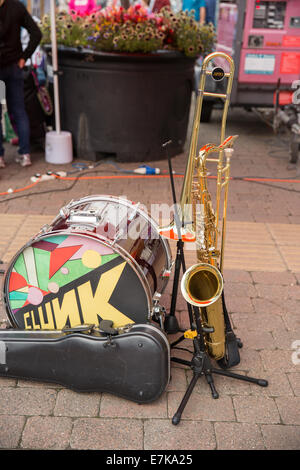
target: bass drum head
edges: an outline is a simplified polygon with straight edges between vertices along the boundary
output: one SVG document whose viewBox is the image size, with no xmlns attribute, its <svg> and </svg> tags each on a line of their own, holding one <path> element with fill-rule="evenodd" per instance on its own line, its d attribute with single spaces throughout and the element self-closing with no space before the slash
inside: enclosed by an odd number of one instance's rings
<svg viewBox="0 0 300 470">
<path fill-rule="evenodd" d="M 60 233 L 44 235 L 27 244 L 14 258 L 7 272 L 4 283 L 4 298 L 9 319 L 14 327 L 24 329 L 55 329 L 59 330 L 67 326 L 72 327 L 82 324 L 93 324 L 98 325 L 101 320 L 111 320 L 115 328 L 135 323 L 144 323 L 148 320 L 150 308 L 145 286 L 130 261 L 118 252 L 118 248 L 98 239 L 80 234 Z"/>
</svg>

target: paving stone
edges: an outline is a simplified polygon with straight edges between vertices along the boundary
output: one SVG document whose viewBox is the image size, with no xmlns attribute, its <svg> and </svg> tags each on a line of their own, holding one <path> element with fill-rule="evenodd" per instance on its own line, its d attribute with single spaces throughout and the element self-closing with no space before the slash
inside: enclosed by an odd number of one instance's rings
<svg viewBox="0 0 300 470">
<path fill-rule="evenodd" d="M 267 331 L 263 331 L 259 329 L 249 331 L 236 329 L 234 332 L 237 337 L 241 339 L 243 344 L 246 348 L 250 349 L 259 350 L 264 349 L 273 350 L 277 347 L 274 339 L 272 333 Z M 243 349 L 241 349 L 239 354 L 243 354 Z"/>
<path fill-rule="evenodd" d="M 118 419 L 96 418 L 78 418 L 74 423 L 70 443 L 71 449 L 110 450 L 138 450 L 143 449 L 143 424 L 142 420 L 134 419 Z"/>
<path fill-rule="evenodd" d="M 256 284 L 256 289 L 258 293 L 259 297 L 261 297 L 273 301 L 275 300 L 278 304 L 283 305 L 287 300 L 291 299 L 300 300 L 300 285 L 292 285 L 286 286 L 278 285 L 274 285 Z"/>
<path fill-rule="evenodd" d="M 273 329 L 272 334 L 276 348 L 286 350 L 294 349 L 293 344 L 298 344 L 299 348 L 299 354 L 300 352 L 300 329 L 299 332 L 294 331 L 278 330 L 274 330 Z"/>
<path fill-rule="evenodd" d="M 256 395 L 271 397 L 278 397 L 283 396 L 287 397 L 290 396 L 294 396 L 293 391 L 288 379 L 287 374 L 276 370 L 268 371 L 255 370 L 253 369 L 246 375 L 252 376 L 256 378 L 260 378 L 268 381 L 268 386 L 266 387 L 259 386 L 255 384 L 250 384 L 251 394 Z"/>
<path fill-rule="evenodd" d="M 214 450 L 216 447 L 216 442 L 212 423 L 199 421 L 190 421 L 182 420 L 177 427 L 173 425 L 170 419 L 151 419 L 144 422 L 144 450 Z"/>
<path fill-rule="evenodd" d="M 13 449 L 17 448 L 19 443 L 24 426 L 25 422 L 25 417 L 21 416 L 1 415 L 0 418 L 0 449 Z"/>
<path fill-rule="evenodd" d="M 271 224 L 267 224 L 269 229 L 277 243 L 280 245 L 290 245 L 294 246 L 299 238 L 300 232 L 300 226 L 293 226 L 288 229 L 285 225 L 286 224 L 278 223 L 273 223 Z"/>
<path fill-rule="evenodd" d="M 177 298 L 176 307 L 176 311 L 182 311 L 187 310 L 187 303 L 186 301 L 182 296 L 180 292 Z"/>
<path fill-rule="evenodd" d="M 224 292 L 226 296 L 226 300 L 232 297 L 244 298 L 248 298 L 248 297 L 252 298 L 257 296 L 257 293 L 255 288 L 252 283 L 230 282 L 226 282 L 226 284 L 224 284 Z M 235 299 L 236 302 L 239 302 L 239 299 Z"/>
<path fill-rule="evenodd" d="M 292 426 L 282 425 L 262 425 L 261 428 L 267 450 L 299 450 L 300 446 L 300 426 Z"/>
<path fill-rule="evenodd" d="M 247 349 L 249 348 L 245 345 L 242 349 L 239 350 L 240 354 L 240 363 L 232 368 L 233 373 L 234 372 L 243 371 L 247 371 L 251 369 L 262 370 L 263 370 L 263 363 L 260 356 L 260 351 L 256 351 L 252 349 Z"/>
<path fill-rule="evenodd" d="M 227 309 L 229 313 L 254 313 L 254 310 L 253 305 L 250 298 L 246 297 L 226 296 L 226 303 Z"/>
<path fill-rule="evenodd" d="M 0 390 L 0 414 L 23 415 L 47 415 L 51 414 L 54 408 L 56 397 L 56 391 L 46 389 L 20 388 L 12 388 L 6 387 Z"/>
<path fill-rule="evenodd" d="M 300 397 L 300 373 L 296 372 L 294 373 L 288 373 L 287 376 L 292 388 L 295 395 L 296 396 Z"/>
<path fill-rule="evenodd" d="M 181 369 L 178 367 L 171 367 L 171 378 L 169 384 L 167 388 L 167 391 L 182 391 L 186 390 L 187 385 L 187 381 L 186 374 L 185 370 Z"/>
<path fill-rule="evenodd" d="M 252 302 L 254 309 L 257 314 L 266 314 L 277 315 L 281 315 L 284 313 L 284 309 L 281 305 L 277 304 L 275 300 L 270 300 L 263 298 L 254 298 L 253 297 Z"/>
<path fill-rule="evenodd" d="M 300 307 L 300 301 L 296 299 L 293 299 L 289 298 L 283 303 L 282 307 L 284 314 L 295 314 L 299 320 L 299 315 L 298 315 Z"/>
<path fill-rule="evenodd" d="M 12 387 L 16 386 L 17 381 L 15 380 L 17 379 L 13 379 L 5 377 L 0 377 L 0 388 L 8 387 Z"/>
<path fill-rule="evenodd" d="M 72 422 L 71 418 L 63 418 L 50 416 L 44 417 L 36 416 L 28 418 L 22 436 L 21 448 L 26 449 L 53 450 L 62 450 L 68 448 L 72 427 Z"/>
<path fill-rule="evenodd" d="M 60 390 L 57 395 L 56 404 L 54 410 L 54 415 L 57 416 L 87 417 L 92 417 L 97 416 L 99 412 L 100 404 L 101 394 L 97 393 L 79 393 L 69 390 Z"/>
<path fill-rule="evenodd" d="M 297 365 L 294 365 L 292 359 L 292 351 L 277 350 L 273 351 L 269 351 L 265 350 L 266 351 L 260 351 L 259 353 L 261 357 L 262 362 L 264 366 L 265 370 L 270 371 L 275 370 L 279 370 L 283 372 L 295 372 L 297 369 Z"/>
<path fill-rule="evenodd" d="M 272 242 L 269 244 L 258 243 L 252 244 L 244 244 L 240 242 L 239 244 L 233 243 L 232 240 L 226 245 L 226 267 L 232 269 L 251 271 L 262 271 L 283 272 L 288 268 L 276 245 Z M 260 224 L 252 223 L 255 228 Z"/>
<path fill-rule="evenodd" d="M 181 311 L 177 316 L 179 327 L 181 330 L 185 330 L 190 329 L 190 321 L 188 311 Z"/>
<path fill-rule="evenodd" d="M 300 332 L 300 320 L 299 315 L 291 314 L 285 314 L 281 316 L 284 324 L 287 329 L 288 330 L 294 332 Z M 299 337 L 300 339 L 300 335 L 299 333 Z"/>
<path fill-rule="evenodd" d="M 227 286 L 227 282 L 232 282 L 232 283 L 236 282 L 241 283 L 251 283 L 252 279 L 250 273 L 246 271 L 240 270 L 232 270 L 224 269 L 223 276 L 224 274 L 224 278 L 225 284 L 224 282 L 225 287 Z"/>
<path fill-rule="evenodd" d="M 237 421 L 242 422 L 246 422 L 256 424 L 260 423 L 269 424 L 280 423 L 280 418 L 275 402 L 272 398 L 268 398 L 256 396 L 249 396 L 245 397 L 237 396 L 233 398 L 234 407 L 237 417 Z"/>
<path fill-rule="evenodd" d="M 258 425 L 254 424 L 246 423 L 215 423 L 215 428 L 217 443 L 217 450 L 261 450 L 265 449 L 265 447 L 261 432 Z"/>
<path fill-rule="evenodd" d="M 300 425 L 300 397 L 279 397 L 275 399 L 277 404 L 282 421 L 283 424 L 291 424 Z"/>
<path fill-rule="evenodd" d="M 254 282 L 257 283 L 265 284 L 274 286 L 275 285 L 292 285 L 297 283 L 296 275 L 290 272 L 252 272 L 251 275 Z"/>
<path fill-rule="evenodd" d="M 189 399 L 182 415 L 182 419 L 193 420 L 216 421 L 236 421 L 231 398 L 228 396 L 223 396 L 213 400 L 212 396 L 204 396 L 194 391 Z M 179 406 L 184 395 L 183 393 L 175 392 L 168 392 L 168 409 L 169 417 L 172 418 Z"/>
<path fill-rule="evenodd" d="M 267 314 L 244 314 L 232 313 L 231 318 L 235 327 L 241 330 L 245 330 L 252 331 L 259 329 L 262 331 L 271 331 L 285 328 L 285 325 L 283 321 L 283 317 L 279 315 Z"/>
<path fill-rule="evenodd" d="M 101 401 L 100 410 L 100 417 L 129 418 L 147 418 L 151 417 L 160 418 L 165 418 L 168 416 L 167 411 L 167 397 L 165 393 L 158 399 L 151 403 L 145 404 L 140 404 L 121 398 L 108 394 L 103 394 Z"/>
</svg>

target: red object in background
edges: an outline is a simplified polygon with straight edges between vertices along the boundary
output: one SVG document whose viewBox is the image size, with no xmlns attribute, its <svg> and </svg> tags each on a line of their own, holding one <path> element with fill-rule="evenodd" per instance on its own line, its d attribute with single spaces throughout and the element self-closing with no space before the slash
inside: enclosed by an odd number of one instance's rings
<svg viewBox="0 0 300 470">
<path fill-rule="evenodd" d="M 297 75 L 298 73 L 300 76 L 300 51 L 299 53 L 295 52 L 284 52 L 281 54 L 280 73 L 285 74 L 293 74 Z"/>
<path fill-rule="evenodd" d="M 283 106 L 287 105 L 292 104 L 293 94 L 294 92 L 288 90 L 284 90 L 279 92 L 279 97 L 278 102 L 279 106 Z M 274 94 L 274 106 L 276 103 L 276 91 Z"/>
</svg>

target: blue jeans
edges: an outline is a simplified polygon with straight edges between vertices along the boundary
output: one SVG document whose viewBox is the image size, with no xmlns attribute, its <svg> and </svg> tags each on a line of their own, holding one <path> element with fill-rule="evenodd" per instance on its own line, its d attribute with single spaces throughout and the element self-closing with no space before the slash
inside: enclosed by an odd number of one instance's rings
<svg viewBox="0 0 300 470">
<path fill-rule="evenodd" d="M 19 140 L 19 155 L 30 154 L 30 133 L 29 120 L 25 109 L 24 96 L 24 84 L 23 73 L 16 63 L 8 66 L 0 68 L 0 79 L 5 83 L 6 91 L 6 102 L 9 115 L 12 117 L 16 126 L 17 133 Z M 2 126 L 0 128 L 0 157 L 4 155 L 3 139 Z M 0 126 L 1 124 L 2 112 L 1 103 L 0 106 Z"/>
</svg>

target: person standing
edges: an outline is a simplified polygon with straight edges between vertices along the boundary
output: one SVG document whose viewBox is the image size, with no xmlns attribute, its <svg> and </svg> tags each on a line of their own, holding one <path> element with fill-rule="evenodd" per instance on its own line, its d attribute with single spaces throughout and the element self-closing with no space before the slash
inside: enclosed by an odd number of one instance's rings
<svg viewBox="0 0 300 470">
<path fill-rule="evenodd" d="M 0 80 L 5 83 L 7 107 L 15 122 L 19 141 L 19 154 L 16 160 L 23 167 L 31 165 L 30 150 L 30 133 L 29 120 L 25 109 L 24 94 L 24 83 L 22 70 L 26 62 L 31 56 L 41 41 L 42 33 L 23 4 L 18 0 L 0 0 Z M 23 27 L 28 31 L 30 39 L 26 48 L 23 52 L 21 41 L 21 27 Z M 2 126 L 0 128 L 0 168 L 5 168 Z M 2 116 L 1 103 L 0 105 L 0 121 Z"/>
<path fill-rule="evenodd" d="M 206 14 L 205 21 L 207 24 L 212 23 L 215 27 L 216 21 L 216 6 L 217 0 L 205 0 Z"/>
<path fill-rule="evenodd" d="M 195 19 L 196 21 L 200 22 L 201 25 L 205 23 L 206 10 L 205 5 L 205 0 L 183 0 L 182 6 L 182 10 L 185 11 L 189 11 L 194 10 L 195 12 Z"/>
</svg>

